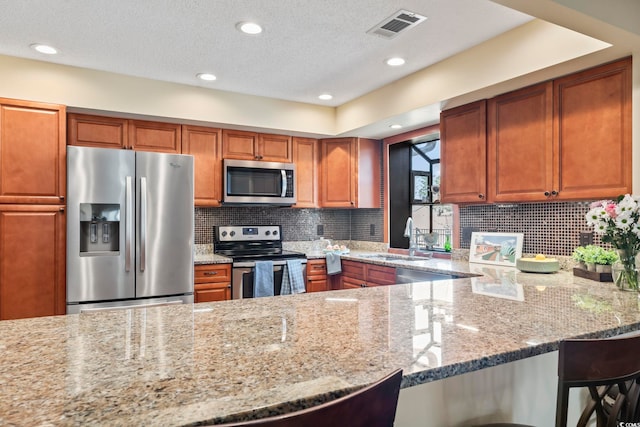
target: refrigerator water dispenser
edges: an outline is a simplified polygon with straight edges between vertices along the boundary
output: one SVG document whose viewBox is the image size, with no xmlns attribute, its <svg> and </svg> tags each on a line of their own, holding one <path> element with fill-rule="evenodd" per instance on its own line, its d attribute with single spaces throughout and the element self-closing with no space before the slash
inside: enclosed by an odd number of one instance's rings
<svg viewBox="0 0 640 427">
<path fill-rule="evenodd" d="M 102 204 L 80 203 L 80 256 L 120 255 L 119 240 L 120 208 L 120 204 Z"/>
</svg>

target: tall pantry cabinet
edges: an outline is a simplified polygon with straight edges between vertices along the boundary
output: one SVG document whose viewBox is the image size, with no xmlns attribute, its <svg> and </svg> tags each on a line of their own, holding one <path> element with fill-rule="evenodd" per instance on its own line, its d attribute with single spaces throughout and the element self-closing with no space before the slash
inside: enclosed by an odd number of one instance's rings
<svg viewBox="0 0 640 427">
<path fill-rule="evenodd" d="M 65 106 L 0 98 L 0 320 L 61 314 L 65 314 L 65 242 L 66 230 L 65 207 L 66 181 Z"/>
</svg>

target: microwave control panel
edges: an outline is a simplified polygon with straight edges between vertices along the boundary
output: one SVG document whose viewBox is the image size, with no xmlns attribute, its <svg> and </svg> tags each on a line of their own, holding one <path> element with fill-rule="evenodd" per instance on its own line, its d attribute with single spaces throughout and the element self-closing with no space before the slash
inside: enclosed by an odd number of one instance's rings
<svg viewBox="0 0 640 427">
<path fill-rule="evenodd" d="M 268 226 L 218 226 L 216 230 L 216 240 L 220 242 L 231 241 L 281 241 L 281 227 L 278 225 L 270 225 Z"/>
</svg>

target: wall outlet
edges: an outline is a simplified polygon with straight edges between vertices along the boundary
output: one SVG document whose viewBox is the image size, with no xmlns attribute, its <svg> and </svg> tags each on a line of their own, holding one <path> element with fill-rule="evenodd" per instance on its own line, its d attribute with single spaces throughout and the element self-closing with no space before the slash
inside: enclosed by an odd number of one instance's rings
<svg viewBox="0 0 640 427">
<path fill-rule="evenodd" d="M 318 224 L 320 225 L 317 225 L 317 234 L 318 236 L 322 236 L 324 233 L 324 226 L 322 224 Z"/>
<path fill-rule="evenodd" d="M 370 224 L 370 235 L 373 236 L 375 235 L 375 224 Z"/>
<path fill-rule="evenodd" d="M 583 231 L 581 231 L 579 235 L 579 242 L 580 246 L 585 246 L 594 244 L 593 243 L 593 232 Z"/>
</svg>

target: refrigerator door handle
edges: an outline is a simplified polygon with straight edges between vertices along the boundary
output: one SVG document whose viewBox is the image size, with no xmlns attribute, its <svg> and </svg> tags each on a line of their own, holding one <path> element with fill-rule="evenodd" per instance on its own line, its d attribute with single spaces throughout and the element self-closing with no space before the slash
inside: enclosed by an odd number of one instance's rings
<svg viewBox="0 0 640 427">
<path fill-rule="evenodd" d="M 147 227 L 147 184 L 146 177 L 141 177 L 140 180 L 141 191 L 140 194 L 140 226 L 140 271 L 144 273 L 146 266 L 146 249 Z"/>
<path fill-rule="evenodd" d="M 125 271 L 128 272 L 131 270 L 132 246 L 133 224 L 133 204 L 132 177 L 127 175 L 126 180 L 125 209 Z"/>
</svg>

